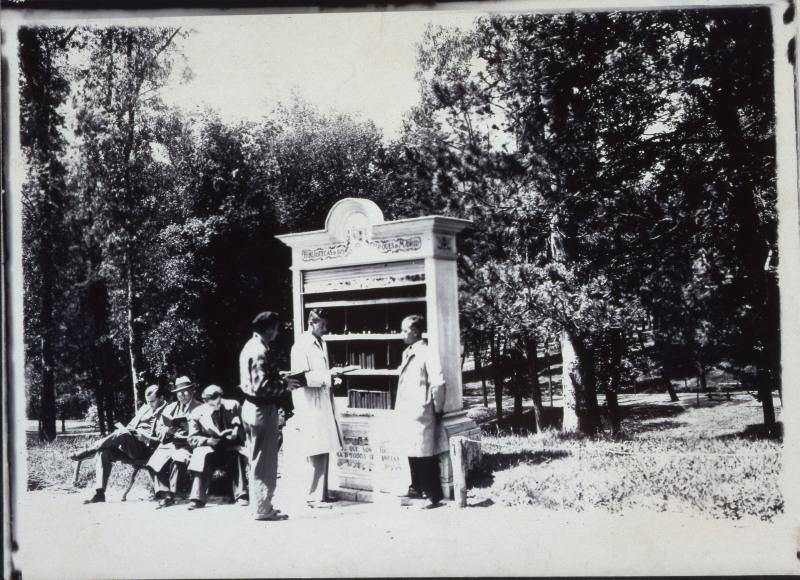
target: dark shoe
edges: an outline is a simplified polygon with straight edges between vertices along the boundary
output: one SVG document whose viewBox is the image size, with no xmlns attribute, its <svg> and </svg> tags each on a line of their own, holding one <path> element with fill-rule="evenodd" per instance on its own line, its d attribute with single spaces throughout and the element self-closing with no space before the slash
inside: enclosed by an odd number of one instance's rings
<svg viewBox="0 0 800 580">
<path fill-rule="evenodd" d="M 87 504 L 105 502 L 105 496 L 103 491 L 97 490 L 91 498 L 83 501 L 83 504 Z"/>
<path fill-rule="evenodd" d="M 93 449 L 86 449 L 70 456 L 73 461 L 81 461 L 87 459 L 95 454 L 97 452 Z"/>
<path fill-rule="evenodd" d="M 418 499 L 422 497 L 421 492 L 412 486 L 410 486 L 407 491 L 398 494 L 397 497 L 406 498 Z"/>
<path fill-rule="evenodd" d="M 198 500 L 190 500 L 187 510 L 194 510 L 204 508 L 205 506 L 204 502 L 202 502 Z"/>
<path fill-rule="evenodd" d="M 156 509 L 160 509 L 168 507 L 175 505 L 175 500 L 171 497 L 163 497 L 158 503 L 158 507 L 157 505 Z"/>
<path fill-rule="evenodd" d="M 441 505 L 440 500 L 436 500 L 436 501 L 429 499 L 427 499 L 420 507 L 421 510 L 433 509 L 440 506 Z"/>
<path fill-rule="evenodd" d="M 255 518 L 256 521 L 283 521 L 288 519 L 288 515 L 280 513 L 280 510 L 272 509 L 268 514 L 258 515 Z"/>
</svg>

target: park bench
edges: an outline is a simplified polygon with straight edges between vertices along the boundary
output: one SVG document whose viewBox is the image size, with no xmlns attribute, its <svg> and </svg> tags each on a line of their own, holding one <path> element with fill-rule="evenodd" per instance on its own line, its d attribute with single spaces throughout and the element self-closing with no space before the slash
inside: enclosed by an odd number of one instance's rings
<svg viewBox="0 0 800 580">
<path fill-rule="evenodd" d="M 146 465 L 149 458 L 137 459 L 131 459 L 122 453 L 116 451 L 112 453 L 112 462 L 128 465 L 132 467 L 132 471 L 126 488 L 122 496 L 121 501 L 126 501 L 127 496 L 132 488 L 138 474 Z M 73 486 L 77 485 L 83 460 L 78 460 L 75 465 L 73 477 Z"/>
<path fill-rule="evenodd" d="M 724 383 L 718 383 L 718 391 L 707 391 L 706 394 L 709 400 L 713 400 L 713 395 L 722 395 L 724 394 L 727 400 L 731 400 L 731 393 L 735 388 L 739 386 L 739 382 L 728 382 Z"/>
</svg>

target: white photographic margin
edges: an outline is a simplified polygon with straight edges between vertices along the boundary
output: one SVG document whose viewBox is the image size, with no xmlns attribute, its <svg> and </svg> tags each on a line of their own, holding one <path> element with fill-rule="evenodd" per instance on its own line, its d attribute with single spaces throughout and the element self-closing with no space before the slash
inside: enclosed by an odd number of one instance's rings
<svg viewBox="0 0 800 580">
<path fill-rule="evenodd" d="M 780 285 L 784 443 L 782 485 L 787 512 L 765 530 L 769 537 L 758 542 L 761 547 L 768 544 L 771 550 L 764 553 L 746 569 L 732 570 L 725 563 L 737 552 L 748 547 L 725 544 L 701 528 L 684 530 L 690 540 L 703 544 L 707 561 L 691 563 L 676 561 L 673 569 L 663 569 L 658 553 L 650 560 L 640 550 L 634 555 L 622 553 L 638 544 L 668 545 L 673 539 L 657 529 L 640 529 L 636 536 L 594 534 L 595 546 L 574 546 L 574 563 L 545 558 L 541 566 L 531 569 L 521 562 L 530 560 L 521 556 L 519 566 L 507 561 L 497 568 L 498 575 L 627 574 L 796 574 L 800 570 L 796 556 L 800 549 L 800 410 L 800 357 L 797 350 L 800 343 L 800 246 L 798 160 L 799 143 L 797 127 L 798 96 L 795 81 L 798 70 L 786 59 L 789 40 L 798 36 L 798 15 L 787 25 L 783 16 L 790 4 L 784 1 L 672 1 L 668 5 L 654 1 L 613 2 L 589 1 L 529 1 L 452 3 L 435 7 L 436 11 L 503 12 L 551 12 L 733 7 L 770 7 L 773 22 L 778 209 L 779 213 Z M 25 418 L 22 308 L 21 204 L 19 199 L 24 165 L 19 144 L 16 27 L 34 23 L 100 23 L 168 25 L 189 16 L 222 17 L 219 10 L 168 10 L 153 14 L 122 11 L 82 13 L 71 12 L 6 10 L 3 16 L 3 73 L 7 78 L 2 96 L 6 113 L 3 208 L 5 217 L 3 282 L 4 340 L 3 447 L 4 577 L 11 578 L 14 547 L 11 540 L 30 541 L 32 537 L 19 534 L 27 514 L 20 496 L 26 492 Z M 316 10 L 228 10 L 225 14 L 320 12 Z M 331 570 L 330 575 L 358 576 L 361 570 Z M 103 557 L 86 545 L 86 553 L 75 557 L 86 558 Z M 423 8 L 410 6 L 392 10 L 397 13 Z M 198 577 L 214 572 L 198 567 Z M 53 513 L 53 525 L 58 526 L 59 514 Z M 236 577 L 236 568 L 226 572 Z M 520 546 L 521 553 L 532 547 Z M 455 572 L 464 572 L 453 563 Z M 563 514 L 566 526 L 570 518 Z M 396 573 L 408 574 L 412 569 Z"/>
</svg>

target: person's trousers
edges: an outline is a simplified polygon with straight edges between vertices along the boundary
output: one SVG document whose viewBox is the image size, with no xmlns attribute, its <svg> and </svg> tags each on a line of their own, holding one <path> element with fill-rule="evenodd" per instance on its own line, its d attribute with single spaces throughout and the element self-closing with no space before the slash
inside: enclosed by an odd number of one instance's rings
<svg viewBox="0 0 800 580">
<path fill-rule="evenodd" d="M 277 482 L 278 456 L 280 438 L 278 410 L 277 405 L 256 405 L 246 400 L 242 407 L 242 420 L 247 438 L 247 444 L 249 452 L 250 472 L 250 503 L 256 517 L 269 515 L 273 511 L 272 500 Z"/>
<path fill-rule="evenodd" d="M 248 495 L 246 476 L 246 458 L 236 450 L 230 450 L 220 449 L 206 456 L 203 471 L 199 472 L 193 472 L 193 480 L 190 495 L 190 500 L 195 500 L 205 503 L 213 472 L 217 469 L 224 469 L 233 481 L 233 491 L 234 499 L 238 499 Z"/>
<path fill-rule="evenodd" d="M 425 457 L 410 457 L 408 458 L 411 475 L 411 486 L 422 491 L 425 497 L 434 502 L 437 502 L 443 499 L 443 494 L 440 481 L 439 462 L 438 456 L 429 456 Z"/>
<path fill-rule="evenodd" d="M 188 464 L 191 458 L 191 453 L 183 449 L 173 453 L 172 458 L 162 468 L 159 472 L 153 473 L 153 483 L 156 500 L 166 496 L 173 496 L 177 491 L 180 480 L 186 472 Z"/>
<path fill-rule="evenodd" d="M 328 473 L 329 453 L 308 456 L 308 462 L 311 467 L 311 483 L 308 494 L 307 501 L 323 501 L 326 499 L 328 486 Z"/>
<path fill-rule="evenodd" d="M 92 447 L 96 450 L 95 461 L 96 481 L 95 490 L 105 491 L 114 460 L 121 453 L 131 459 L 145 458 L 149 450 L 147 446 L 129 433 L 117 431 L 96 442 Z"/>
</svg>

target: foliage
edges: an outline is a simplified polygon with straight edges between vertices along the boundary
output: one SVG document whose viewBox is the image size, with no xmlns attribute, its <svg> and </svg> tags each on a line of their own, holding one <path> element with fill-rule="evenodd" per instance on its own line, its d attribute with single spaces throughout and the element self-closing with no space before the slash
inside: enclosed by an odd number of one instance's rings
<svg viewBox="0 0 800 580">
<path fill-rule="evenodd" d="M 707 11 L 496 16 L 478 19 L 472 31 L 430 28 L 418 53 L 421 105 L 412 112 L 403 141 L 408 162 L 402 180 L 445 196 L 448 212 L 475 221 L 462 247 L 463 304 L 466 328 L 492 327 L 506 336 L 544 337 L 560 332 L 575 361 L 565 365 L 565 380 L 576 391 L 589 431 L 596 425 L 595 389 L 602 386 L 611 404 L 623 377 L 607 369 L 634 366 L 629 354 L 607 347 L 644 309 L 654 317 L 661 362 L 685 358 L 702 368 L 725 361 L 758 359 L 769 368 L 764 346 L 777 341 L 776 296 L 773 274 L 756 271 L 773 247 L 775 201 L 772 128 L 771 94 L 768 10 L 752 10 L 743 15 L 740 11 Z M 735 151 L 763 152 L 765 164 Z M 755 244 L 756 252 L 746 248 L 747 240 Z M 761 333 L 744 331 L 753 324 Z"/>
<path fill-rule="evenodd" d="M 291 329 L 289 253 L 274 235 L 299 228 L 319 229 L 330 206 L 344 196 L 368 197 L 381 186 L 375 170 L 381 136 L 373 124 L 335 113 L 323 113 L 299 98 L 278 106 L 260 120 L 228 127 L 210 110 L 189 116 L 164 107 L 158 95 L 182 61 L 178 44 L 186 33 L 174 28 L 84 28 L 72 29 L 73 43 L 61 58 L 58 79 L 64 92 L 49 108 L 59 113 L 60 131 L 69 137 L 51 148 L 49 162 L 63 173 L 64 200 L 56 217 L 63 236 L 41 255 L 52 261 L 45 269 L 33 262 L 41 236 L 30 235 L 24 242 L 28 261 L 26 335 L 29 357 L 36 357 L 44 327 L 58 338 L 53 385 L 64 401 L 77 390 L 93 397 L 101 428 L 111 428 L 117 415 L 129 418 L 145 385 L 156 382 L 165 386 L 181 374 L 229 388 L 238 383 L 238 352 L 250 333 L 249 320 L 262 309 L 276 310 Z M 40 323 L 36 291 L 46 274 L 57 276 L 60 325 Z M 43 373 L 37 358 L 29 358 L 27 374 L 32 415 L 38 413 Z M 41 93 L 23 92 L 31 119 L 44 104 Z M 32 140 L 44 122 L 33 119 L 30 125 Z M 32 198 L 31 209 L 42 212 L 42 201 Z M 282 333 L 281 346 L 288 347 L 289 333 Z M 54 43 L 60 31 L 45 30 Z"/>
</svg>

